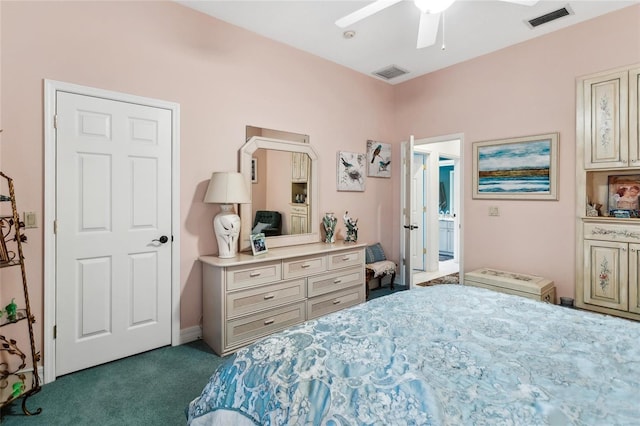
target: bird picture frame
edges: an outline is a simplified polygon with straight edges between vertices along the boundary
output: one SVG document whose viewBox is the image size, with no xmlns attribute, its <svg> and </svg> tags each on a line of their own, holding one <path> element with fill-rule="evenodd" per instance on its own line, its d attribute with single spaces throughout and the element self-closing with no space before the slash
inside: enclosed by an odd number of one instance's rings
<svg viewBox="0 0 640 426">
<path fill-rule="evenodd" d="M 373 177 L 390 178 L 391 176 L 391 145 L 386 143 L 372 140 L 367 140 L 366 157 L 367 155 L 367 176 Z"/>
<path fill-rule="evenodd" d="M 337 155 L 337 191 L 365 191 L 365 178 L 366 158 L 366 154 L 339 151 Z"/>
</svg>

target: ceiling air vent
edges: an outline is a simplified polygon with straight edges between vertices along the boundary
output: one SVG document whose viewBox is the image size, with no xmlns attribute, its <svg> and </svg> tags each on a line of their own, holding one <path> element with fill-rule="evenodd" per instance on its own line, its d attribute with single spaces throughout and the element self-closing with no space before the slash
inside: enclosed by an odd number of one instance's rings
<svg viewBox="0 0 640 426">
<path fill-rule="evenodd" d="M 541 25 L 555 20 L 566 16 L 573 15 L 573 12 L 568 5 L 560 9 L 550 12 L 538 17 L 531 19 L 527 21 L 528 25 L 532 28 L 535 28 Z"/>
<path fill-rule="evenodd" d="M 373 74 L 386 80 L 390 80 L 405 74 L 409 73 L 409 71 L 400 68 L 394 65 L 392 65 L 377 71 L 373 72 Z"/>
</svg>

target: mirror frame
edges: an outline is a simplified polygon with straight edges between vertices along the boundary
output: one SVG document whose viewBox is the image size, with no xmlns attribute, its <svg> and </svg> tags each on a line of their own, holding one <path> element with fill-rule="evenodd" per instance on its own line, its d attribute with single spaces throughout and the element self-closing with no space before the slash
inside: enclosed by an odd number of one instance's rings
<svg viewBox="0 0 640 426">
<path fill-rule="evenodd" d="M 251 189 L 251 160 L 255 151 L 261 148 L 272 150 L 305 153 L 310 157 L 311 163 L 310 184 L 308 190 L 308 195 L 310 202 L 309 228 L 312 232 L 305 234 L 283 235 L 266 238 L 267 247 L 271 248 L 295 245 L 315 243 L 320 241 L 319 224 L 319 202 L 318 155 L 310 144 L 264 137 L 260 136 L 253 136 L 239 150 L 240 171 L 244 176 L 247 187 Z M 251 251 L 250 237 L 253 221 L 252 204 L 241 204 L 239 207 L 241 222 L 240 242 L 240 252 Z"/>
</svg>

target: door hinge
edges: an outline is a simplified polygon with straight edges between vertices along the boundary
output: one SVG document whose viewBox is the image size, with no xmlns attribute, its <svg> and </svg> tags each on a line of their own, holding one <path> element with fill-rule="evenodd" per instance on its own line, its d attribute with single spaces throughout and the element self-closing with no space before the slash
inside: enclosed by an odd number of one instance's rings
<svg viewBox="0 0 640 426">
<path fill-rule="evenodd" d="M 426 254 L 427 253 L 427 249 L 425 248 L 423 248 L 423 254 Z"/>
<path fill-rule="evenodd" d="M 57 119 L 58 117 L 56 113 L 53 118 L 53 125 L 54 129 L 57 129 Z"/>
<path fill-rule="evenodd" d="M 53 223 L 53 233 L 56 234 L 57 234 L 57 220 L 54 220 Z"/>
<path fill-rule="evenodd" d="M 423 212 L 426 213 L 427 211 L 427 207 L 425 206 L 423 206 Z"/>
<path fill-rule="evenodd" d="M 53 328 L 53 338 L 56 339 L 57 337 L 57 325 L 54 325 Z"/>
</svg>

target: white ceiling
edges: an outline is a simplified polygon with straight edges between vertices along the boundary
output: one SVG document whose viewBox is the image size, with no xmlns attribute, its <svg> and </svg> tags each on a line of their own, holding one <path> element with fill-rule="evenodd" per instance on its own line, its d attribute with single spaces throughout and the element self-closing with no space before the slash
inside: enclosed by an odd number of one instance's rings
<svg viewBox="0 0 640 426">
<path fill-rule="evenodd" d="M 585 0 L 573 1 L 541 0 L 534 6 L 526 6 L 502 1 L 458 0 L 444 13 L 446 50 L 442 50 L 442 21 L 435 46 L 416 50 L 416 41 L 420 12 L 412 1 L 403 1 L 344 29 L 335 26 L 336 20 L 372 2 L 369 1 L 343 0 L 234 1 L 177 0 L 181 4 L 256 33 L 369 75 L 391 65 L 407 70 L 407 74 L 388 81 L 392 84 L 397 84 L 430 72 L 525 41 L 640 2 L 640 0 Z M 526 21 L 568 5 L 574 14 L 531 29 Z M 343 36 L 345 30 L 356 31 L 355 37 L 348 39 Z"/>
</svg>

